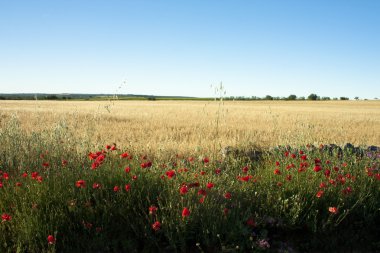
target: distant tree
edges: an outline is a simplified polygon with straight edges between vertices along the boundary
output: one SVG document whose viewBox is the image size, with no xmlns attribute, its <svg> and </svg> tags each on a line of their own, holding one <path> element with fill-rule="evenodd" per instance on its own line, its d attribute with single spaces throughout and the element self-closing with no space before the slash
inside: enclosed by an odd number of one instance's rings
<svg viewBox="0 0 380 253">
<path fill-rule="evenodd" d="M 338 100 L 338 98 L 334 97 L 333 100 Z"/>
<path fill-rule="evenodd" d="M 269 95 L 266 95 L 264 99 L 267 100 L 273 100 L 273 97 Z"/>
<path fill-rule="evenodd" d="M 298 100 L 305 100 L 305 97 L 303 96 L 299 97 L 298 96 Z"/>
<path fill-rule="evenodd" d="M 297 96 L 292 94 L 293 95 L 289 95 L 287 99 L 288 100 L 296 100 L 297 98 Z"/>
<path fill-rule="evenodd" d="M 349 100 L 349 98 L 347 97 L 340 97 L 340 100 Z"/>
<path fill-rule="evenodd" d="M 318 98 L 318 96 L 317 95 L 312 93 L 312 95 L 311 93 L 308 97 L 308 100 L 317 100 Z"/>
<path fill-rule="evenodd" d="M 320 99 L 325 100 L 331 100 L 330 97 L 323 97 Z"/>
<path fill-rule="evenodd" d="M 358 100 L 359 100 L 359 97 L 357 96 L 353 99 Z"/>
<path fill-rule="evenodd" d="M 45 97 L 47 98 L 45 99 L 52 100 L 56 100 L 59 98 L 55 95 L 49 95 Z"/>
</svg>

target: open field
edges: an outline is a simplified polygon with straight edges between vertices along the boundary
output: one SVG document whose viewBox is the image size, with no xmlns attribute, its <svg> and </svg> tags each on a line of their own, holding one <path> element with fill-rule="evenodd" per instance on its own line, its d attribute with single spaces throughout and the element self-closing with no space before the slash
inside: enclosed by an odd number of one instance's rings
<svg viewBox="0 0 380 253">
<path fill-rule="evenodd" d="M 92 102 L 78 101 L 74 102 L 60 101 L 0 101 L 0 124 L 5 124 L 12 114 L 16 114 L 21 123 L 21 127 L 29 132 L 53 129 L 59 123 L 67 126 L 69 131 L 76 137 L 90 139 L 93 144 L 115 143 L 126 145 L 153 152 L 157 150 L 163 151 L 189 153 L 200 150 L 207 151 L 226 146 L 244 146 L 254 145 L 264 147 L 270 147 L 280 144 L 304 144 L 309 143 L 317 145 L 324 143 L 334 143 L 342 145 L 348 142 L 357 145 L 380 145 L 380 101 L 273 101 L 241 102 L 229 101 L 225 102 L 215 101 L 208 102 L 194 101 L 110 101 Z"/>
<path fill-rule="evenodd" d="M 2 101 L 0 105 L 0 252 L 101 252 L 112 253 L 135 252 L 333 252 L 380 252 L 379 236 L 380 208 L 380 148 L 366 149 L 365 145 L 379 145 L 380 105 L 379 101 L 295 102 L 251 102 L 129 101 L 94 102 Z M 253 145 L 264 148 L 273 147 L 282 144 L 252 160 L 235 153 L 223 157 L 219 151 L 225 145 L 247 148 Z M 323 143 L 343 144 L 347 142 L 364 146 L 360 149 L 331 147 L 319 145 Z"/>
</svg>

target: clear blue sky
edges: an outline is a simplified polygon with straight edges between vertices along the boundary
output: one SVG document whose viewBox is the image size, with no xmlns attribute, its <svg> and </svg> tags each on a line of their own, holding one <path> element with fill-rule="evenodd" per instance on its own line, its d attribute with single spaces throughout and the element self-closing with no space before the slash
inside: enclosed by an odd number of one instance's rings
<svg viewBox="0 0 380 253">
<path fill-rule="evenodd" d="M 247 1 L 217 0 L 191 0 L 186 1 L 150 0 L 117 1 L 113 0 L 32 0 L 0 0 L 0 93 L 30 92 L 63 93 L 122 93 L 195 96 L 214 96 L 214 91 L 210 86 L 223 82 L 227 96 L 287 96 L 291 94 L 306 96 L 313 93 L 323 96 L 341 96 L 367 98 L 380 97 L 380 0 L 317 0 L 251 0 Z M 121 85 L 125 79 L 127 85 Z"/>
</svg>

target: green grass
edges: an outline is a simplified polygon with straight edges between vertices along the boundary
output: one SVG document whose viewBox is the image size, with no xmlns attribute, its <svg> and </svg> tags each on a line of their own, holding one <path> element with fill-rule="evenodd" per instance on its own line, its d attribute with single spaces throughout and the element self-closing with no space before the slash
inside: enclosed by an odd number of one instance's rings
<svg viewBox="0 0 380 253">
<path fill-rule="evenodd" d="M 127 147 L 119 147 L 113 151 L 104 147 L 90 147 L 88 141 L 71 138 L 70 131 L 59 125 L 52 131 L 26 135 L 20 128 L 16 118 L 0 130 L 0 214 L 10 215 L 12 220 L 3 220 L 0 224 L 0 252 L 177 252 L 239 252 L 256 252 L 271 251 L 276 252 L 339 251 L 356 250 L 366 252 L 380 250 L 378 241 L 380 216 L 380 185 L 378 165 L 369 157 L 360 158 L 346 150 L 342 159 L 316 148 L 299 147 L 307 157 L 303 160 L 299 150 L 289 150 L 289 155 L 285 156 L 286 148 L 279 148 L 258 161 L 248 162 L 243 158 L 219 157 L 206 163 L 204 157 L 215 157 L 215 154 L 172 155 L 170 159 L 156 161 L 155 154 L 145 154 Z M 88 153 L 100 151 L 105 158 L 96 169 L 92 169 L 95 157 L 91 160 Z M 316 159 L 320 159 L 322 170 L 315 173 Z M 182 217 L 182 212 L 185 207 L 191 211 L 189 217 Z M 207 193 L 202 204 L 199 192 L 202 188 Z M 157 221 L 161 222 L 160 230 L 154 230 L 152 226 Z M 85 187 L 77 187 L 77 180 L 84 180 Z M 182 195 L 179 189 L 187 185 L 188 192 Z M 175 177 L 169 178 L 165 173 L 175 170 Z M 155 214 L 148 213 L 151 206 L 158 207 Z M 150 161 L 153 166 L 144 168 L 142 164 Z M 47 238 L 54 235 L 55 241 L 49 244 Z M 330 206 L 339 210 L 334 214 L 329 211 Z M 324 194 L 319 198 L 315 196 L 320 189 Z M 123 159 L 120 155 L 127 151 L 129 155 Z M 324 176 L 327 169 L 331 171 L 330 177 Z M 210 189 L 206 188 L 209 182 L 215 185 Z M 308 163 L 300 171 L 300 163 Z M 92 188 L 95 183 L 101 184 L 99 188 Z M 33 172 L 38 172 L 41 183 L 36 176 Z M 224 197 L 227 192 L 231 194 L 231 198 Z M 124 190 L 128 183 L 130 191 Z M 320 188 L 321 183 L 325 183 L 326 187 Z M 130 173 L 124 170 L 130 166 Z M 281 173 L 275 174 L 275 168 Z M 269 242 L 270 248 L 264 246 Z"/>
</svg>

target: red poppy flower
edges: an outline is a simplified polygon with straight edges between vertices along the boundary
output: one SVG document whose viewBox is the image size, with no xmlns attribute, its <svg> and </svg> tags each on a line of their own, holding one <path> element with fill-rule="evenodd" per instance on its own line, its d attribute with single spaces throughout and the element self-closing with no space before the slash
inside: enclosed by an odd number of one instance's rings
<svg viewBox="0 0 380 253">
<path fill-rule="evenodd" d="M 331 173 L 332 172 L 328 169 L 326 169 L 324 173 L 324 174 L 327 178 L 330 177 Z"/>
<path fill-rule="evenodd" d="M 200 185 L 200 183 L 199 182 L 196 182 L 188 184 L 188 188 L 193 188 L 201 186 Z"/>
<path fill-rule="evenodd" d="M 281 175 L 281 171 L 277 168 L 274 170 L 274 174 L 277 175 Z"/>
<path fill-rule="evenodd" d="M 204 203 L 205 197 L 206 196 L 204 196 L 200 198 L 199 203 L 202 203 L 200 204 Z"/>
<path fill-rule="evenodd" d="M 295 164 L 292 163 L 292 164 L 287 165 L 286 169 L 289 170 L 292 168 L 295 168 Z"/>
<path fill-rule="evenodd" d="M 294 158 L 292 159 L 296 158 L 296 155 L 292 153 L 291 156 L 291 158 Z"/>
<path fill-rule="evenodd" d="M 346 195 L 350 194 L 351 192 L 352 194 L 352 188 L 350 187 L 346 187 L 346 188 L 342 190 L 342 193 Z"/>
<path fill-rule="evenodd" d="M 22 175 L 23 178 L 26 178 L 28 175 L 28 173 L 24 172 Z"/>
<path fill-rule="evenodd" d="M 215 174 L 220 174 L 221 173 L 221 169 L 219 168 L 218 167 L 215 171 Z"/>
<path fill-rule="evenodd" d="M 206 158 L 203 158 L 203 162 L 206 164 L 210 162 L 208 161 L 210 161 L 208 157 L 204 157 Z"/>
<path fill-rule="evenodd" d="M 78 180 L 76 183 L 76 187 L 81 188 L 85 188 L 86 186 L 86 182 L 83 180 Z"/>
<path fill-rule="evenodd" d="M 248 175 L 246 176 L 237 178 L 241 181 L 248 182 L 251 177 L 252 176 Z"/>
<path fill-rule="evenodd" d="M 118 186 L 114 186 L 113 190 L 114 192 L 118 192 L 120 189 L 120 187 Z"/>
<path fill-rule="evenodd" d="M 93 224 L 88 222 L 82 221 L 83 226 L 87 229 L 91 229 L 93 226 Z"/>
<path fill-rule="evenodd" d="M 227 199 L 231 199 L 231 195 L 232 196 L 230 192 L 228 192 L 224 194 L 224 197 Z"/>
<path fill-rule="evenodd" d="M 137 175 L 133 175 L 132 178 L 132 180 L 137 180 L 138 179 Z"/>
<path fill-rule="evenodd" d="M 275 164 L 276 166 L 280 166 L 280 162 L 278 161 L 276 161 Z"/>
<path fill-rule="evenodd" d="M 0 180 L 0 188 L 4 187 L 3 186 L 3 184 Z"/>
<path fill-rule="evenodd" d="M 36 180 L 38 181 L 36 182 L 42 183 L 43 180 L 42 176 L 37 176 Z"/>
<path fill-rule="evenodd" d="M 317 198 L 321 198 L 323 196 L 324 192 L 324 191 L 321 190 L 317 192 L 316 196 Z"/>
<path fill-rule="evenodd" d="M 167 177 L 171 179 L 172 178 L 174 177 L 176 173 L 175 174 L 175 170 L 168 170 L 170 171 L 166 171 L 166 173 L 165 173 Z"/>
<path fill-rule="evenodd" d="M 9 221 L 13 218 L 9 215 L 10 214 L 4 213 L 1 215 L 2 221 L 2 222 Z"/>
<path fill-rule="evenodd" d="M 125 190 L 128 192 L 129 190 L 130 192 L 131 186 L 130 184 L 126 184 L 125 186 Z"/>
<path fill-rule="evenodd" d="M 291 181 L 292 179 L 292 175 L 287 175 L 286 178 L 287 181 Z"/>
<path fill-rule="evenodd" d="M 68 163 L 68 161 L 64 159 L 62 161 L 62 166 L 66 166 Z"/>
<path fill-rule="evenodd" d="M 338 210 L 336 207 L 329 207 L 328 209 L 330 213 L 335 214 L 339 211 Z"/>
<path fill-rule="evenodd" d="M 205 175 L 207 173 L 205 171 L 201 171 L 200 173 L 201 175 Z"/>
<path fill-rule="evenodd" d="M 207 193 L 204 189 L 200 189 L 198 192 L 198 195 L 203 195 L 203 196 L 207 195 Z"/>
<path fill-rule="evenodd" d="M 340 177 L 338 176 L 337 180 L 343 185 L 346 183 L 346 178 L 343 176 Z"/>
<path fill-rule="evenodd" d="M 105 156 L 102 154 L 101 154 L 96 158 L 96 163 L 97 161 L 100 165 L 105 159 Z"/>
<path fill-rule="evenodd" d="M 155 206 L 153 205 L 149 207 L 149 214 L 151 215 L 155 215 L 157 210 L 159 209 Z"/>
<path fill-rule="evenodd" d="M 214 186 L 214 184 L 212 182 L 208 182 L 206 187 L 209 189 L 213 188 Z"/>
<path fill-rule="evenodd" d="M 98 155 L 95 153 L 90 152 L 88 155 L 89 159 L 91 160 L 95 160 L 96 159 Z"/>
<path fill-rule="evenodd" d="M 126 158 L 130 155 L 126 152 L 123 153 L 119 156 L 122 158 Z"/>
<path fill-rule="evenodd" d="M 306 171 L 306 170 L 304 167 L 300 167 L 298 170 L 299 173 Z"/>
<path fill-rule="evenodd" d="M 94 183 L 93 185 L 93 189 L 98 189 L 102 186 L 98 183 Z"/>
<path fill-rule="evenodd" d="M 156 231 L 160 230 L 161 228 L 161 223 L 158 221 L 157 221 L 153 223 L 152 226 L 153 230 Z"/>
<path fill-rule="evenodd" d="M 251 227 L 255 227 L 256 225 L 256 224 L 253 218 L 249 218 L 246 223 L 247 225 Z"/>
<path fill-rule="evenodd" d="M 9 180 L 9 174 L 5 172 L 4 172 L 2 176 L 3 179 L 8 180 Z"/>
<path fill-rule="evenodd" d="M 141 163 L 141 168 L 148 168 L 152 166 L 152 162 L 150 160 L 149 162 Z"/>
<path fill-rule="evenodd" d="M 243 173 L 247 173 L 249 169 L 249 168 L 250 167 L 246 166 L 242 168 Z"/>
<path fill-rule="evenodd" d="M 321 184 L 320 182 L 319 188 L 323 188 L 327 187 L 327 186 L 323 181 Z"/>
<path fill-rule="evenodd" d="M 128 173 L 132 170 L 131 169 L 129 166 L 125 168 L 125 172 Z"/>
<path fill-rule="evenodd" d="M 188 191 L 188 187 L 186 185 L 182 185 L 184 186 L 181 186 L 180 190 L 180 194 L 183 195 L 187 193 Z"/>
<path fill-rule="evenodd" d="M 47 240 L 49 245 L 50 244 L 55 244 L 56 240 L 54 236 L 52 235 L 48 235 Z"/>
<path fill-rule="evenodd" d="M 322 167 L 318 165 L 316 165 L 313 170 L 316 172 L 318 172 L 322 170 Z"/>
<path fill-rule="evenodd" d="M 91 164 L 91 169 L 93 169 L 93 170 L 98 168 L 100 165 L 100 163 L 96 161 Z"/>
<path fill-rule="evenodd" d="M 190 212 L 188 208 L 186 206 L 184 209 L 183 207 L 182 214 L 183 219 L 184 218 L 189 216 L 190 214 Z"/>
</svg>

